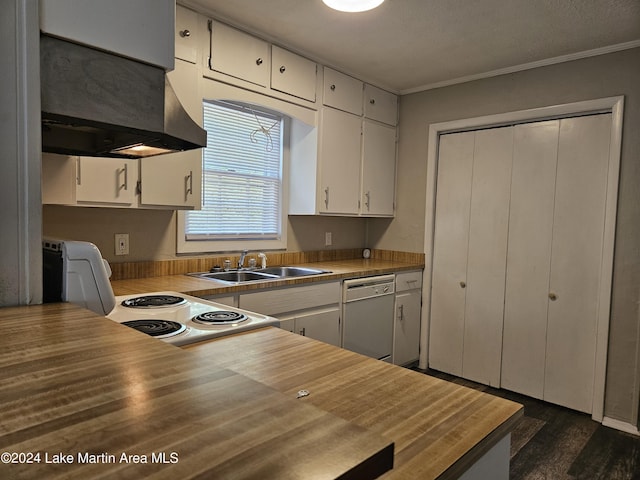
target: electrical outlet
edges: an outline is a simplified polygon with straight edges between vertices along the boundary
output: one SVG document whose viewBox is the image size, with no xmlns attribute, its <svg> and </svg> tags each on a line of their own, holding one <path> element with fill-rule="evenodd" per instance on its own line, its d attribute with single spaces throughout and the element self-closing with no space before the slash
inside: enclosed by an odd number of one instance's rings
<svg viewBox="0 0 640 480">
<path fill-rule="evenodd" d="M 115 255 L 129 255 L 129 234 L 115 234 Z"/>
<path fill-rule="evenodd" d="M 332 244 L 332 232 L 325 232 L 325 246 L 331 246 Z"/>
</svg>

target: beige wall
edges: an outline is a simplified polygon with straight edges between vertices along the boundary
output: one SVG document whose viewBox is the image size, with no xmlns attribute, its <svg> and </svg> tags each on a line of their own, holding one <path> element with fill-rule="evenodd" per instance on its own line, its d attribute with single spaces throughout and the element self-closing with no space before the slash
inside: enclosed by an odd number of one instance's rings
<svg viewBox="0 0 640 480">
<path fill-rule="evenodd" d="M 151 260 L 165 260 L 177 258 L 176 251 L 176 214 L 171 211 L 157 210 L 72 207 L 45 205 L 43 209 L 43 234 L 49 237 L 89 241 L 96 244 L 105 258 L 110 262 L 127 262 Z M 358 218 L 291 216 L 288 223 L 287 251 L 308 251 L 312 250 L 360 248 L 365 247 L 366 229 L 366 220 Z M 115 256 L 114 233 L 128 233 L 130 240 L 130 254 L 126 256 Z M 333 245 L 329 247 L 324 246 L 324 232 L 331 232 Z M 242 244 L 238 243 L 238 250 L 242 250 Z"/>
<path fill-rule="evenodd" d="M 375 248 L 422 252 L 424 248 L 424 227 L 426 186 L 427 132 L 430 124 L 452 120 L 620 95 L 625 95 L 623 137 L 614 266 L 610 339 L 605 406 L 605 416 L 637 425 L 640 390 L 640 177 L 640 48 L 629 50 L 418 93 L 401 97 L 400 106 L 400 132 L 398 173 L 397 216 L 391 223 L 372 219 L 369 224 L 369 239 Z"/>
</svg>

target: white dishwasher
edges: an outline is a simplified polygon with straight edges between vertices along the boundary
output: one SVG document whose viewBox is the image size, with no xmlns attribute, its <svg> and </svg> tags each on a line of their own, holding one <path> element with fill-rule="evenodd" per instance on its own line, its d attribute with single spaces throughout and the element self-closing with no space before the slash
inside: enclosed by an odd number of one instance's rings
<svg viewBox="0 0 640 480">
<path fill-rule="evenodd" d="M 393 342 L 394 298 L 395 274 L 348 280 L 344 280 L 343 285 L 343 348 L 374 358 L 391 362 Z"/>
</svg>

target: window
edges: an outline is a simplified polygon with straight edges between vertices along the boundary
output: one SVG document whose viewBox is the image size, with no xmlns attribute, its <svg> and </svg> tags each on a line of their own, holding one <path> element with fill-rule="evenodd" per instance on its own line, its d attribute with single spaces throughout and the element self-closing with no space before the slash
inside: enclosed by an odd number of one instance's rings
<svg viewBox="0 0 640 480">
<path fill-rule="evenodd" d="M 249 248 L 258 249 L 285 248 L 283 229 L 283 144 L 284 116 L 249 105 L 218 101 L 205 101 L 203 105 L 204 127 L 207 132 L 207 146 L 203 152 L 203 201 L 202 210 L 184 212 L 184 232 L 179 232 L 178 249 L 182 252 L 228 251 Z"/>
</svg>

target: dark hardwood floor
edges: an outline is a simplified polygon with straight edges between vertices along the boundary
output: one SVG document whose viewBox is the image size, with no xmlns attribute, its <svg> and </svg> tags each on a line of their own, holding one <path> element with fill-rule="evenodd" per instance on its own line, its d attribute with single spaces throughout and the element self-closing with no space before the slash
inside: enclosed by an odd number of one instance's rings
<svg viewBox="0 0 640 480">
<path fill-rule="evenodd" d="M 640 480 L 640 437 L 609 428 L 593 421 L 589 415 L 515 393 L 489 387 L 432 370 L 425 371 L 414 367 L 414 370 L 515 401 L 524 405 L 524 415 L 512 433 L 510 480 Z"/>
</svg>

